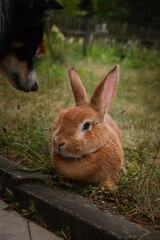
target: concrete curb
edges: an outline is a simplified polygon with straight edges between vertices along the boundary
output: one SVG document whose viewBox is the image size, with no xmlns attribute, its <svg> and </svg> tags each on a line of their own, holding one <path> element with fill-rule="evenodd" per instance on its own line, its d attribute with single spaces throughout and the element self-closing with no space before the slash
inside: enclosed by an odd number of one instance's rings
<svg viewBox="0 0 160 240">
<path fill-rule="evenodd" d="M 107 211 L 102 211 L 82 197 L 78 195 L 61 190 L 50 189 L 39 184 L 42 181 L 48 177 L 38 173 L 30 173 L 16 170 L 24 167 L 22 165 L 10 162 L 4 157 L 0 156 L 0 169 L 1 189 L 2 195 L 6 188 L 8 188 L 13 192 L 16 200 L 23 206 L 30 206 L 34 200 L 36 210 L 47 226 L 50 231 L 59 231 L 68 228 L 70 229 L 71 237 L 72 240 L 102 240 L 107 239 L 112 240 L 129 240 L 134 239 L 141 240 L 160 239 L 160 231 L 152 233 L 130 222 L 123 218 L 112 214 Z"/>
<path fill-rule="evenodd" d="M 12 162 L 0 155 L 0 190 L 4 188 L 5 187 L 13 189 L 18 185 L 24 182 L 27 183 L 31 182 L 34 183 L 38 183 L 43 182 L 43 181 L 48 179 L 50 177 L 42 174 L 38 172 L 28 172 L 22 171 L 26 168 L 23 165 Z"/>
</svg>

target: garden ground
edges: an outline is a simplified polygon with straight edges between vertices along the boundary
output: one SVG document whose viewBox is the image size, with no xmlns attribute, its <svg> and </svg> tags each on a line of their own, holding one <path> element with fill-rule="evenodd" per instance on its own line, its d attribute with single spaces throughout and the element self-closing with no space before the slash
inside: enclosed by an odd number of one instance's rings
<svg viewBox="0 0 160 240">
<path fill-rule="evenodd" d="M 82 195 L 102 209 L 108 209 L 117 214 L 123 215 L 129 220 L 143 225 L 150 230 L 160 229 L 160 160 L 159 156 L 160 140 L 159 136 L 160 124 L 160 68 L 159 70 L 160 61 L 157 55 L 145 50 L 123 46 L 111 47 L 106 49 L 97 45 L 88 48 L 88 55 L 84 57 L 81 52 L 81 42 L 71 39 L 66 43 L 60 42 L 54 55 L 49 57 L 47 53 L 35 62 L 37 73 L 39 80 L 39 91 L 34 93 L 27 94 L 14 90 L 2 76 L 1 78 L 0 93 L 0 154 L 8 157 L 8 159 L 23 163 L 26 167 L 26 171 L 42 171 L 52 176 L 52 180 L 45 183 L 53 186 L 64 187 L 59 184 L 57 173 L 51 168 L 49 148 L 50 128 L 62 108 L 70 107 L 73 103 L 72 93 L 69 86 L 67 74 L 67 70 L 69 66 L 74 66 L 79 70 L 79 74 L 89 96 L 97 84 L 115 64 L 120 64 L 120 80 L 116 96 L 110 106 L 108 112 L 118 124 L 121 130 L 123 142 L 125 171 L 121 171 L 121 179 L 116 189 L 102 191 L 97 185 L 80 186 L 78 183 L 73 189 L 67 189 Z"/>
</svg>

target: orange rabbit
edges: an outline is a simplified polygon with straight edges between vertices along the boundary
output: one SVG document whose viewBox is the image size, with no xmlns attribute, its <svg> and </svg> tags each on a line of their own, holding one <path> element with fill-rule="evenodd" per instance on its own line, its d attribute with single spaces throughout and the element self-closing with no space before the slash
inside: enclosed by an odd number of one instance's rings
<svg viewBox="0 0 160 240">
<path fill-rule="evenodd" d="M 51 148 L 52 165 L 62 177 L 70 180 L 96 183 L 100 183 L 105 187 L 113 187 L 119 178 L 119 171 L 121 170 L 123 163 L 123 153 L 119 128 L 109 115 L 106 113 L 106 109 L 113 98 L 118 84 L 119 74 L 119 67 L 115 66 L 98 85 L 93 93 L 90 101 L 88 101 L 87 95 L 76 69 L 71 67 L 68 71 L 69 78 L 75 101 L 75 106 L 68 109 L 62 110 L 58 118 L 52 127 Z"/>
</svg>

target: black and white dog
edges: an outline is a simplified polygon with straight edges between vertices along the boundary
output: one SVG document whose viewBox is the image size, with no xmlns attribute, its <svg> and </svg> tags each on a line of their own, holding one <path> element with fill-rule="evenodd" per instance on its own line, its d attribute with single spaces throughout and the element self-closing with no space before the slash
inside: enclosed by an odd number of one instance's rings
<svg viewBox="0 0 160 240">
<path fill-rule="evenodd" d="M 33 67 L 32 59 L 42 39 L 43 35 L 43 29 L 45 18 L 45 14 L 47 10 L 52 9 L 61 9 L 64 7 L 55 0 L 0 0 L 0 73 L 6 76 L 12 86 L 20 90 L 27 92 L 32 91 L 36 91 L 38 88 L 38 84 L 37 77 L 35 71 Z"/>
</svg>

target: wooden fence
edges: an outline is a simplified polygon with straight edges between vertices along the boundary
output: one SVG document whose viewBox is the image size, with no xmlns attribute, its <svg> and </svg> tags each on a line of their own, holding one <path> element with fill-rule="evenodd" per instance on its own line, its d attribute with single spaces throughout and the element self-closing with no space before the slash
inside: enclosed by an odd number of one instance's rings
<svg viewBox="0 0 160 240">
<path fill-rule="evenodd" d="M 54 14 L 50 21 L 50 25 L 55 24 L 57 25 L 61 32 L 65 34 L 67 36 L 80 36 L 84 37 L 84 51 L 91 37 L 94 38 L 94 37 L 105 38 L 128 41 L 126 40 L 137 40 L 143 44 L 146 44 L 151 45 L 156 44 L 156 45 L 160 44 L 160 29 L 152 28 L 148 27 L 148 28 L 136 25 L 126 23 L 110 22 L 111 21 L 105 22 L 101 22 L 97 20 L 82 16 L 71 16 L 62 14 L 54 13 Z"/>
</svg>

